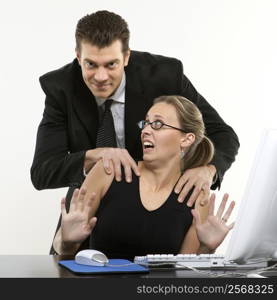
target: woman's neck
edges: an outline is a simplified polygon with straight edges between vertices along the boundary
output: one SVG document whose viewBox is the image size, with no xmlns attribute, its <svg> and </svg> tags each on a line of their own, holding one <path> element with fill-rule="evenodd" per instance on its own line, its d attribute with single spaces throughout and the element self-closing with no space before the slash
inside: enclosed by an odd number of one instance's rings
<svg viewBox="0 0 277 300">
<path fill-rule="evenodd" d="M 143 182 L 143 184 L 148 186 L 148 188 L 155 192 L 166 189 L 172 189 L 173 187 L 176 183 L 181 174 L 180 166 L 175 164 L 169 165 L 168 163 L 164 166 L 154 166 L 153 164 L 145 162 L 146 161 L 143 161 L 139 162 L 139 167 L 141 175 L 140 178 Z"/>
</svg>

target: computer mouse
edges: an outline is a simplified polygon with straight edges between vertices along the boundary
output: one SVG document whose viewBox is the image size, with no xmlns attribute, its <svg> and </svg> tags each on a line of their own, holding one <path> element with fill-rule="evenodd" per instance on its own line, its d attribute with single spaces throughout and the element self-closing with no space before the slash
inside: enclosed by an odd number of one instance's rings
<svg viewBox="0 0 277 300">
<path fill-rule="evenodd" d="M 85 249 L 87 250 L 82 250 L 78 252 L 75 256 L 75 262 L 78 264 L 93 266 L 103 266 L 109 262 L 109 261 L 105 254 L 97 250 L 91 249 Z"/>
</svg>

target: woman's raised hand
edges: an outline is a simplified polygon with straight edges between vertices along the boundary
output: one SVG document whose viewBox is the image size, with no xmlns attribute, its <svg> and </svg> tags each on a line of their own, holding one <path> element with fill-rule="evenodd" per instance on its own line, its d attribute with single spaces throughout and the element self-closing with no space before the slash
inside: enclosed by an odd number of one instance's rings
<svg viewBox="0 0 277 300">
<path fill-rule="evenodd" d="M 95 198 L 96 194 L 92 193 L 89 197 L 85 195 L 87 193 L 85 188 L 81 188 L 81 190 L 75 188 L 71 201 L 69 210 L 67 213 L 65 206 L 65 198 L 62 199 L 61 204 L 61 211 L 62 215 L 61 228 L 62 241 L 65 243 L 82 243 L 91 233 L 96 223 L 96 218 L 92 214 L 92 204 Z"/>
<path fill-rule="evenodd" d="M 192 211 L 195 223 L 196 231 L 201 246 L 207 247 L 210 251 L 214 251 L 222 242 L 227 234 L 234 226 L 234 222 L 228 225 L 227 224 L 229 218 L 231 214 L 235 204 L 232 200 L 225 212 L 226 204 L 229 196 L 228 194 L 224 194 L 223 198 L 216 214 L 214 214 L 215 198 L 215 194 L 213 193 L 210 198 L 209 203 L 209 210 L 208 215 L 206 219 L 203 223 L 201 222 L 200 215 L 198 211 L 194 209 Z"/>
</svg>

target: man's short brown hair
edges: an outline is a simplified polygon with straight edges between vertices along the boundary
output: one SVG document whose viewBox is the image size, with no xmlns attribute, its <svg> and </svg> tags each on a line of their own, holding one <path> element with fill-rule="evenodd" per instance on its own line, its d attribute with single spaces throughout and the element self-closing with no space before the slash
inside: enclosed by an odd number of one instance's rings
<svg viewBox="0 0 277 300">
<path fill-rule="evenodd" d="M 122 51 L 123 53 L 129 50 L 129 39 L 130 35 L 128 25 L 124 19 L 120 16 L 112 12 L 104 10 L 102 11 L 98 11 L 89 15 L 87 15 L 80 19 L 78 22 L 75 33 L 76 43 L 76 50 L 80 52 L 81 42 L 87 42 L 100 48 L 100 49 L 111 45 L 114 41 L 119 40 L 122 42 Z"/>
</svg>

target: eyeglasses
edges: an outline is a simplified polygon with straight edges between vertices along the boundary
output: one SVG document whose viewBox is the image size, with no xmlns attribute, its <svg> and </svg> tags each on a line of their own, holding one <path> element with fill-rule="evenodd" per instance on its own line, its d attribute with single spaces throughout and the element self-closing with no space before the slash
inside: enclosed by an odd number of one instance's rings
<svg viewBox="0 0 277 300">
<path fill-rule="evenodd" d="M 165 126 L 184 132 L 185 134 L 186 132 L 182 129 L 163 123 L 162 121 L 156 120 L 152 122 L 146 121 L 147 120 L 142 120 L 137 123 L 137 124 L 140 129 L 144 129 L 147 125 L 150 125 L 152 129 L 157 130 L 161 129 L 164 125 Z"/>
</svg>

